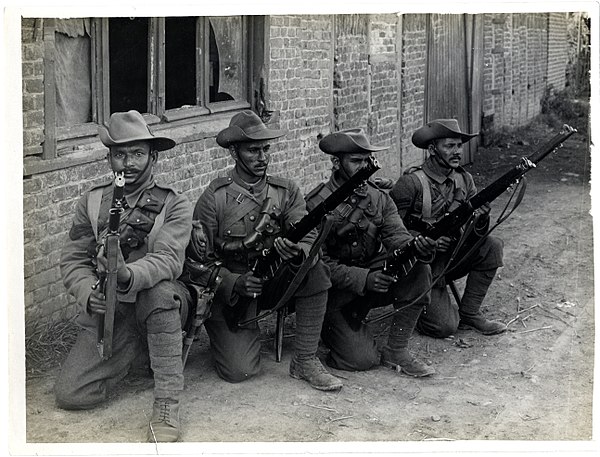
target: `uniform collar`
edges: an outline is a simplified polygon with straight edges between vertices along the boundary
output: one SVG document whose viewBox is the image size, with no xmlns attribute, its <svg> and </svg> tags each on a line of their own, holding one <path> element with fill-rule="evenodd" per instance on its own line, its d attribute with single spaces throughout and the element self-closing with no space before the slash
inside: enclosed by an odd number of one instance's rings
<svg viewBox="0 0 600 457">
<path fill-rule="evenodd" d="M 422 168 L 426 175 L 434 181 L 440 184 L 444 183 L 445 181 L 449 179 L 453 180 L 457 172 L 462 172 L 462 167 L 458 167 L 457 169 L 450 169 L 449 174 L 446 169 L 439 166 L 432 156 L 429 156 L 423 164 Z"/>
<path fill-rule="evenodd" d="M 339 177 L 337 171 L 332 173 L 330 179 L 330 183 L 333 190 L 339 189 L 343 183 Z M 367 183 L 365 182 L 364 184 L 354 189 L 353 193 L 360 197 L 365 197 L 368 192 Z"/>
<path fill-rule="evenodd" d="M 125 199 L 127 204 L 130 208 L 134 208 L 143 192 L 155 186 L 155 181 L 153 176 L 151 176 L 146 183 L 140 186 L 133 192 L 125 195 Z"/>
<path fill-rule="evenodd" d="M 255 183 L 248 183 L 243 180 L 235 168 L 232 169 L 231 176 L 235 183 L 247 191 L 251 194 L 257 194 L 261 192 L 265 187 L 267 180 L 267 174 L 265 176 Z"/>
</svg>

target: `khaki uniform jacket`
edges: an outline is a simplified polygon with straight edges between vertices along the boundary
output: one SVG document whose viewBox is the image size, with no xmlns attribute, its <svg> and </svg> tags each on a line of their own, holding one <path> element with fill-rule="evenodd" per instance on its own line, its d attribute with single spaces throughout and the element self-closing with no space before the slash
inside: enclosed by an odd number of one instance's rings
<svg viewBox="0 0 600 457">
<path fill-rule="evenodd" d="M 274 239 L 280 236 L 285 237 L 291 226 L 307 214 L 305 201 L 298 186 L 292 180 L 268 175 L 257 183 L 251 185 L 244 183 L 233 168 L 227 176 L 215 179 L 209 185 L 199 199 L 195 207 L 193 218 L 202 222 L 206 237 L 206 257 L 208 262 L 219 260 L 223 262 L 220 272 L 222 280 L 215 294 L 217 302 L 233 305 L 237 302 L 237 294 L 232 290 L 239 276 L 251 270 L 262 250 L 272 248 Z M 266 210 L 270 215 L 262 241 L 251 249 L 241 249 L 234 252 L 224 252 L 219 248 L 224 243 L 243 240 L 252 234 L 260 216 L 261 209 L 266 198 L 271 198 L 271 203 Z M 321 262 L 317 262 L 311 270 L 311 277 L 319 280 L 308 282 L 297 291 L 296 296 L 306 296 L 326 290 L 330 287 L 329 275 Z M 317 235 L 317 231 L 313 230 L 298 243 L 307 256 Z M 323 270 L 320 274 L 317 269 Z"/>
<path fill-rule="evenodd" d="M 343 203 L 338 206 L 334 212 L 334 223 L 323 246 L 323 259 L 330 269 L 333 288 L 348 290 L 357 295 L 364 295 L 367 276 L 374 261 L 385 258 L 386 253 L 405 246 L 412 238 L 399 216 L 396 207 L 388 194 L 369 181 L 366 185 L 359 188 Z M 327 183 L 322 183 L 307 195 L 307 206 L 310 210 L 322 202 L 341 185 L 334 174 Z"/>
<path fill-rule="evenodd" d="M 127 207 L 121 217 L 120 233 L 126 237 L 120 236 L 121 248 L 125 254 L 125 245 L 132 244 L 125 261 L 132 274 L 128 290 L 118 290 L 118 297 L 121 302 L 135 302 L 138 292 L 152 287 L 164 280 L 176 280 L 182 271 L 185 254 L 191 231 L 191 206 L 188 199 L 169 187 L 158 185 L 152 180 L 133 194 L 125 196 Z M 96 327 L 96 319 L 86 311 L 91 288 L 98 280 L 95 270 L 95 248 L 97 244 L 107 232 L 108 212 L 112 202 L 112 182 L 93 189 L 82 196 L 77 203 L 72 227 L 61 255 L 60 266 L 64 284 L 69 294 L 73 295 L 80 306 L 79 323 L 85 327 L 92 328 Z M 148 232 L 141 241 L 133 242 L 132 226 L 137 234 Z M 154 222 L 147 218 L 152 212 L 155 216 Z M 162 199 L 157 199 L 156 195 L 164 196 L 164 205 Z"/>
<path fill-rule="evenodd" d="M 442 217 L 445 213 L 454 209 L 467 200 L 474 196 L 477 192 L 472 175 L 461 167 L 451 171 L 449 175 L 443 175 L 435 165 L 433 160 L 430 156 L 423 164 L 422 169 L 426 176 L 429 183 L 431 200 L 431 219 L 436 220 Z M 408 216 L 421 217 L 423 213 L 423 187 L 420 180 L 415 173 L 410 172 L 401 176 L 396 183 L 390 193 L 398 209 L 400 216 L 404 219 Z"/>
</svg>

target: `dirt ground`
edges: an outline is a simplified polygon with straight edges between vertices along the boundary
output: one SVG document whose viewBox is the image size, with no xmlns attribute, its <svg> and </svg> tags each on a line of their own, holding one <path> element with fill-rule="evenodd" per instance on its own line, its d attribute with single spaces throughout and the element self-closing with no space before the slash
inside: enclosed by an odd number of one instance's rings
<svg viewBox="0 0 600 457">
<path fill-rule="evenodd" d="M 380 366 L 368 372 L 332 372 L 343 379 L 344 387 L 339 393 L 323 393 L 287 376 L 293 341 L 293 317 L 288 320 L 282 363 L 276 363 L 272 347 L 273 321 L 265 322 L 262 375 L 241 384 L 229 384 L 219 379 L 212 366 L 205 332 L 193 348 L 185 371 L 186 385 L 182 400 L 182 442 L 196 444 L 191 451 L 180 443 L 149 448 L 141 445 L 127 453 L 227 453 L 227 443 L 244 443 L 235 454 L 262 452 L 277 453 L 364 451 L 398 452 L 427 441 L 431 447 L 416 447 L 420 450 L 453 451 L 458 442 L 474 450 L 499 451 L 497 442 L 512 442 L 512 451 L 524 451 L 541 442 L 551 442 L 552 452 L 574 443 L 579 449 L 592 447 L 592 413 L 594 354 L 594 313 L 592 219 L 590 215 L 590 157 L 586 132 L 571 137 L 563 147 L 529 172 L 526 197 L 512 216 L 494 232 L 505 241 L 505 265 L 499 272 L 484 304 L 487 315 L 510 324 L 508 333 L 486 337 L 472 330 L 459 330 L 453 338 L 435 339 L 415 334 L 411 342 L 413 352 L 436 368 L 436 376 L 416 380 Z M 69 412 L 56 408 L 52 391 L 57 368 L 28 377 L 26 387 L 26 442 L 37 454 L 69 448 L 44 447 L 42 443 L 143 443 L 152 403 L 152 379 L 131 375 L 106 405 L 91 411 Z M 522 136 L 508 135 L 497 144 L 478 150 L 475 166 L 468 166 L 481 189 L 558 131 L 542 123 L 521 131 Z M 373 330 L 381 344 L 390 320 L 376 323 Z M 505 195 L 492 204 L 493 221 L 501 210 Z M 100 453 L 96 444 L 77 448 L 82 453 Z M 123 453 L 124 446 L 102 451 Z M 282 448 L 269 447 L 276 442 L 288 444 Z"/>
</svg>

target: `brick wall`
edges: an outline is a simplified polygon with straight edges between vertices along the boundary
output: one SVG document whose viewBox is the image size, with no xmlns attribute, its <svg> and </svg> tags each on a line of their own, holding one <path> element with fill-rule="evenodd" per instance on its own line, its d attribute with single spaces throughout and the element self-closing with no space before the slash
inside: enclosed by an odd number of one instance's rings
<svg viewBox="0 0 600 457">
<path fill-rule="evenodd" d="M 402 21 L 402 48 L 401 79 L 402 89 L 401 100 L 402 110 L 400 123 L 402 127 L 400 137 L 402 154 L 401 158 L 403 171 L 412 166 L 420 165 L 425 157 L 423 150 L 417 148 L 412 144 L 411 139 L 413 132 L 424 124 L 425 91 L 427 60 L 427 34 L 426 30 L 427 16 L 423 15 L 404 15 Z"/>
<path fill-rule="evenodd" d="M 484 22 L 484 83 L 483 106 L 484 126 L 490 127 L 489 122 L 493 118 L 493 127 L 525 125 L 541 112 L 540 102 L 550 81 L 560 87 L 564 87 L 566 59 L 566 18 L 563 14 L 533 13 L 507 14 L 486 14 Z"/>
<path fill-rule="evenodd" d="M 270 40 L 271 52 L 270 60 L 269 89 L 272 109 L 279 113 L 279 127 L 289 131 L 288 135 L 278 141 L 275 154 L 273 154 L 271 172 L 294 179 L 304 192 L 308 192 L 320 182 L 329 178 L 330 160 L 318 147 L 318 134 L 328 134 L 332 129 L 330 124 L 332 106 L 331 101 L 332 76 L 331 71 L 333 55 L 332 40 L 333 18 L 329 16 L 299 16 L 271 16 Z"/>
<path fill-rule="evenodd" d="M 400 87 L 398 54 L 396 50 L 398 15 L 387 14 L 383 15 L 373 15 L 369 16 L 370 30 L 369 37 L 370 75 L 370 100 L 368 126 L 368 133 L 372 143 L 390 146 L 388 150 L 377 153 L 382 169 L 377 175 L 392 178 L 397 177 L 401 173 L 400 160 L 401 153 L 399 135 L 399 97 Z"/>
<path fill-rule="evenodd" d="M 293 178 L 305 193 L 329 177 L 331 165 L 328 157 L 318 149 L 318 135 L 346 128 L 362 127 L 366 130 L 373 143 L 390 145 L 390 150 L 377 154 L 384 168 L 379 175 L 394 177 L 407 168 L 421 163 L 425 153 L 412 145 L 410 139 L 414 130 L 423 125 L 427 60 L 427 15 L 408 15 L 274 16 L 270 18 L 270 53 L 268 65 L 268 108 L 274 111 L 273 122 L 276 127 L 286 129 L 290 132 L 274 145 L 271 173 Z M 75 306 L 64 290 L 58 265 L 61 248 L 70 226 L 74 206 L 80 194 L 107 179 L 109 170 L 104 157 L 105 149 L 97 140 L 85 145 L 99 160 L 63 169 L 24 177 L 25 301 L 27 323 L 43 319 L 57 320 L 74 314 Z M 545 15 L 514 16 L 495 14 L 486 16 L 484 23 L 484 116 L 494 114 L 494 125 L 523 123 L 534 114 L 545 86 L 546 60 L 542 51 L 549 48 L 546 34 L 548 21 Z M 214 114 L 200 122 L 176 126 L 165 124 L 156 125 L 154 130 L 178 141 L 176 148 L 160 153 L 156 178 L 183 191 L 191 202 L 195 202 L 210 181 L 226 172 L 233 164 L 228 152 L 215 143 L 216 133 L 228 125 L 231 113 Z M 40 153 L 42 137 L 43 92 L 41 24 L 25 19 L 23 23 L 23 85 L 24 153 Z M 560 36 L 559 16 L 555 15 L 551 21 L 554 39 Z M 553 74 L 560 74 L 553 62 Z"/>
<path fill-rule="evenodd" d="M 41 154 L 43 138 L 43 109 L 44 97 L 43 74 L 43 28 L 41 19 L 25 18 L 22 22 L 22 62 L 23 92 L 23 138 L 24 156 L 30 155 Z"/>
<path fill-rule="evenodd" d="M 566 84 L 566 74 L 565 69 L 568 59 L 567 24 L 566 13 L 548 13 L 548 20 L 548 87 L 552 86 L 554 90 L 559 91 L 564 89 Z"/>
<path fill-rule="evenodd" d="M 368 49 L 368 15 L 341 15 L 336 17 L 336 23 L 333 96 L 335 125 L 335 130 L 340 130 L 359 127 L 368 132 L 368 124 L 370 104 L 370 90 Z"/>
</svg>

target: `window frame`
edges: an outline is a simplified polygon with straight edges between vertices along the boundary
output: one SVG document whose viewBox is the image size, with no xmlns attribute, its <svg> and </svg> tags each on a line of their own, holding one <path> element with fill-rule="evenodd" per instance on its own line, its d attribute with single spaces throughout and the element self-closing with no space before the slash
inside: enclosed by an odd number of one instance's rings
<svg viewBox="0 0 600 457">
<path fill-rule="evenodd" d="M 54 17 L 44 19 L 44 131 L 44 139 L 41 155 L 25 156 L 24 175 L 63 168 L 97 159 L 86 157 L 86 153 L 97 141 L 97 128 L 108 120 L 110 114 L 109 17 L 91 17 L 91 44 L 91 122 L 71 126 L 56 126 L 56 94 L 54 58 L 56 52 L 54 41 L 56 26 Z M 254 38 L 268 33 L 267 16 L 242 16 L 242 39 L 244 43 L 242 61 L 245 73 L 242 90 L 246 95 L 245 101 L 208 102 L 208 26 L 209 16 L 198 16 L 196 30 L 196 67 L 197 83 L 196 105 L 165 110 L 165 17 L 149 17 L 148 82 L 147 107 L 149 112 L 142 113 L 149 125 L 171 123 L 171 127 L 176 127 L 179 121 L 186 123 L 191 119 L 209 120 L 211 114 L 223 113 L 252 107 L 255 103 L 252 87 L 257 82 L 257 69 L 267 66 L 268 48 L 266 34 L 258 43 L 266 48 L 257 52 Z M 254 59 L 258 56 L 260 63 Z M 94 157 L 99 155 L 96 150 Z"/>
</svg>

